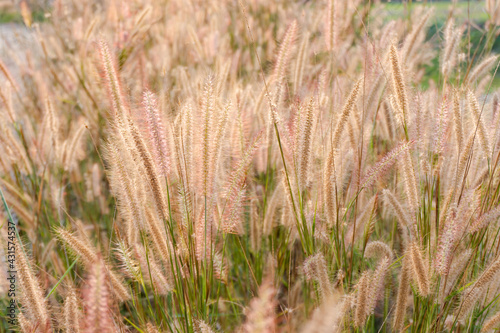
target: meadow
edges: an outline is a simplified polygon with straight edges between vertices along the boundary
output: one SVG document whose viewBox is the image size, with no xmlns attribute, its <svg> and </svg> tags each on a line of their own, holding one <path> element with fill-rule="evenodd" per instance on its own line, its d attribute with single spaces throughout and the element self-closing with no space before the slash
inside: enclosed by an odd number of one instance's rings
<svg viewBox="0 0 500 333">
<path fill-rule="evenodd" d="M 264 333 L 285 332 L 493 332 L 500 329 L 500 96 L 498 73 L 500 45 L 500 0 L 386 3 L 378 1 L 155 0 L 21 1 L 0 14 L 0 21 L 15 25 L 30 38 L 23 43 L 18 36 L 3 40 L 0 73 L 0 332 L 48 333 L 175 332 L 201 333 L 218 332 Z"/>
</svg>

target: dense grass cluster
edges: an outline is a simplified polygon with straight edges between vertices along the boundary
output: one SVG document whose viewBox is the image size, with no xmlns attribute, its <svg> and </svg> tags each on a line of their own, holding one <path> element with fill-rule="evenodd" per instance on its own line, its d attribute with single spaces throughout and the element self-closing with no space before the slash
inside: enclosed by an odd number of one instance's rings
<svg viewBox="0 0 500 333">
<path fill-rule="evenodd" d="M 500 103 L 493 81 L 500 60 L 492 51 L 500 26 L 500 0 L 481 2 L 488 21 L 471 21 L 463 4 L 449 4 L 449 16 L 437 25 L 431 5 L 404 5 L 404 15 L 389 18 L 386 4 L 366 1 L 167 0 L 98 1 L 54 0 L 41 22 L 34 23 L 28 2 L 22 2 L 19 10 L 28 31 L 36 36 L 37 45 L 21 51 L 13 49 L 7 63 L 0 62 L 0 150 L 1 230 L 0 305 L 4 315 L 11 298 L 17 302 L 16 326 L 5 317 L 0 322 L 2 331 L 38 332 L 263 332 L 490 332 L 500 327 Z M 16 272 L 16 297 L 10 297 L 7 271 L 14 264 Z M 8 242 L 16 244 L 15 260 L 8 256 Z M 15 237 L 8 230 L 8 222 L 17 224 Z M 471 44 L 471 35 L 481 36 L 478 44 Z"/>
</svg>

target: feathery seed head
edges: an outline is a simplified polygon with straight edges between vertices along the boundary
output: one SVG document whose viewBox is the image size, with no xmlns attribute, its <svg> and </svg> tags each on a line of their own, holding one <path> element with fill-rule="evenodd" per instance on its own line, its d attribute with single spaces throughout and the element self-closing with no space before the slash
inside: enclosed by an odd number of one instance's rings
<svg viewBox="0 0 500 333">
<path fill-rule="evenodd" d="M 406 126 L 409 113 L 408 99 L 406 89 L 406 85 L 401 66 L 399 58 L 399 54 L 397 48 L 393 43 L 390 48 L 390 59 L 392 70 L 392 83 L 393 91 L 395 95 L 395 99 L 397 107 L 397 111 L 400 115 L 404 126 Z"/>
<path fill-rule="evenodd" d="M 315 255 L 309 257 L 304 261 L 303 268 L 305 275 L 308 280 L 315 280 L 318 284 L 319 289 L 323 298 L 327 298 L 332 295 L 333 291 L 332 284 L 329 277 L 326 261 L 323 254 L 319 252 Z"/>
<path fill-rule="evenodd" d="M 108 280 L 108 276 L 104 265 L 102 259 L 99 258 L 91 267 L 84 289 L 83 300 L 85 311 L 84 323 L 85 327 L 83 331 L 91 333 L 113 332 L 113 320 L 111 314 L 111 301 Z"/>
<path fill-rule="evenodd" d="M 356 327 L 361 327 L 365 324 L 367 317 L 367 313 L 369 293 L 370 286 L 369 286 L 371 278 L 371 273 L 364 271 L 357 285 L 356 302 L 354 317 L 354 322 Z"/>
<path fill-rule="evenodd" d="M 430 291 L 430 287 L 429 274 L 428 270 L 427 265 L 423 257 L 422 252 L 417 242 L 413 242 L 410 246 L 410 252 L 413 271 L 412 277 L 417 283 L 419 290 L 420 294 L 425 297 L 425 296 L 429 295 Z"/>
<path fill-rule="evenodd" d="M 392 260 L 393 255 L 392 251 L 388 245 L 387 244 L 380 241 L 371 241 L 366 245 L 365 252 L 365 257 L 371 258 L 376 257 L 378 257 L 383 260 L 385 258 Z"/>
<path fill-rule="evenodd" d="M 113 56 L 110 51 L 108 44 L 101 38 L 98 43 L 99 47 L 98 46 L 102 69 L 104 74 L 104 79 L 108 94 L 110 97 L 115 119 L 121 128 L 124 123 L 125 119 L 128 115 L 128 111 L 122 89 L 116 64 Z"/>
<path fill-rule="evenodd" d="M 360 183 L 360 188 L 366 188 L 372 186 L 376 180 L 382 176 L 389 171 L 393 164 L 396 162 L 397 158 L 404 154 L 411 148 L 414 143 L 414 140 L 400 142 L 395 148 L 394 148 L 388 153 L 378 162 L 366 172 Z"/>
<path fill-rule="evenodd" d="M 64 317 L 64 326 L 65 332 L 72 333 L 77 333 L 81 332 L 80 327 L 81 314 L 79 306 L 79 300 L 76 291 L 72 287 L 68 293 L 64 302 L 64 311 L 63 309 Z"/>
<path fill-rule="evenodd" d="M 487 158 L 491 157 L 491 146 L 488 134 L 484 122 L 484 115 L 481 108 L 480 110 L 475 94 L 471 90 L 467 90 L 467 101 L 469 109 L 473 116 L 474 122 L 474 129 L 477 128 L 477 132 L 481 146 Z"/>
<path fill-rule="evenodd" d="M 407 251 L 404 257 L 402 262 L 402 266 L 399 280 L 399 284 L 397 294 L 396 307 L 393 322 L 393 327 L 395 331 L 402 331 L 404 326 L 404 322 L 407 306 L 408 295 L 410 291 L 410 270 L 411 260 L 409 252 Z"/>
<path fill-rule="evenodd" d="M 242 332 L 249 333 L 273 333 L 277 331 L 276 308 L 276 291 L 270 280 L 265 280 L 259 288 L 258 297 L 254 298 L 250 303 L 250 306 L 247 312 L 246 320 L 242 328 Z"/>
<path fill-rule="evenodd" d="M 153 155 L 159 170 L 161 170 L 163 175 L 168 175 L 170 171 L 170 161 L 168 155 L 168 147 L 165 129 L 162 121 L 155 96 L 151 91 L 147 90 L 143 93 L 143 106 L 147 121 L 149 141 L 153 148 Z"/>
<path fill-rule="evenodd" d="M 49 332 L 51 328 L 51 321 L 47 301 L 42 293 L 44 293 L 36 276 L 34 271 L 32 270 L 33 264 L 30 264 L 29 259 L 25 255 L 25 250 L 21 249 L 21 251 L 18 251 L 16 256 L 17 262 L 17 270 L 24 308 L 26 310 L 24 314 L 27 320 L 41 329 L 41 332 Z M 15 242 L 19 246 L 24 246 L 16 241 Z"/>
<path fill-rule="evenodd" d="M 293 45 L 295 43 L 296 33 L 298 25 L 295 19 L 289 26 L 284 36 L 279 49 L 275 63 L 273 75 L 274 80 L 281 82 L 286 75 L 286 72 Z"/>
<path fill-rule="evenodd" d="M 341 136 L 347 122 L 350 114 L 354 108 L 357 99 L 361 89 L 361 85 L 363 82 L 363 78 L 360 78 L 354 85 L 344 105 L 341 113 L 335 126 L 332 137 L 332 148 L 338 148 L 339 146 Z"/>
</svg>

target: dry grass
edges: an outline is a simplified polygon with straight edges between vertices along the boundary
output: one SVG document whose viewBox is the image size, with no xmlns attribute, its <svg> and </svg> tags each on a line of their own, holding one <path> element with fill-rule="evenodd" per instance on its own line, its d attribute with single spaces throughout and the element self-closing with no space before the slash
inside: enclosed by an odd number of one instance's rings
<svg viewBox="0 0 500 333">
<path fill-rule="evenodd" d="M 479 29 L 478 23 L 450 19 L 434 37 L 425 35 L 433 16 L 424 6 L 408 7 L 404 17 L 389 21 L 384 4 L 334 0 L 301 2 L 245 1 L 74 1 L 54 1 L 44 22 L 33 23 L 28 1 L 18 7 L 27 29 L 36 35 L 37 46 L 11 54 L 8 64 L 0 62 L 0 176 L 3 259 L 0 269 L 2 312 L 13 298 L 16 302 L 18 320 L 14 326 L 2 318 L 0 329 L 27 332 L 397 332 L 491 332 L 500 322 L 500 115 L 498 93 L 490 86 L 499 60 L 490 52 L 500 24 L 499 0 L 485 1 L 489 19 L 482 31 L 485 41 L 481 49 L 468 49 L 468 29 Z M 439 81 L 424 76 L 427 63 L 439 58 Z M 10 296 L 6 270 L 17 269 L 16 297 Z M 15 260 L 8 253 L 11 242 L 16 244 Z M 18 225 L 9 229 L 8 220 Z"/>
</svg>

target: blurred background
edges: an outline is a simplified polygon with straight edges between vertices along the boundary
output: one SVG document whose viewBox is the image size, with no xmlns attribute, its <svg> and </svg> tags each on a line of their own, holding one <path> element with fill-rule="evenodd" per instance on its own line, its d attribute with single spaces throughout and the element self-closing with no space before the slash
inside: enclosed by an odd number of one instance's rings
<svg viewBox="0 0 500 333">
<path fill-rule="evenodd" d="M 498 32 L 487 41 L 485 37 L 489 23 L 500 19 L 500 8 L 496 8 L 498 1 L 488 0 L 484 1 L 476 0 L 453 1 L 445 0 L 372 0 L 371 3 L 378 3 L 384 7 L 385 14 L 382 18 L 387 21 L 401 19 L 411 19 L 411 12 L 422 6 L 431 5 L 434 9 L 434 13 L 431 19 L 432 23 L 427 32 L 427 39 L 438 39 L 442 37 L 438 32 L 442 31 L 448 18 L 453 17 L 456 25 L 466 25 L 470 22 L 465 34 L 469 44 L 470 49 L 483 48 L 485 43 L 489 43 L 493 53 L 500 53 L 500 40 Z M 54 7 L 64 7 L 65 0 L 0 0 L 0 58 L 9 68 L 16 50 L 24 50 L 28 47 L 33 47 L 32 28 L 49 21 Z M 426 76 L 437 81 L 439 74 L 439 59 L 436 52 L 436 57 L 426 67 Z M 496 74 L 492 87 L 500 87 L 500 74 Z M 118 7 L 122 0 L 114 0 Z M 312 2 L 323 5 L 323 1 L 314 1 Z M 436 48 L 440 45 L 439 41 L 435 40 Z M 93 6 L 101 1 L 92 1 Z M 31 52 L 38 52 L 35 48 Z M 301 0 L 297 2 L 308 2 Z"/>
</svg>

